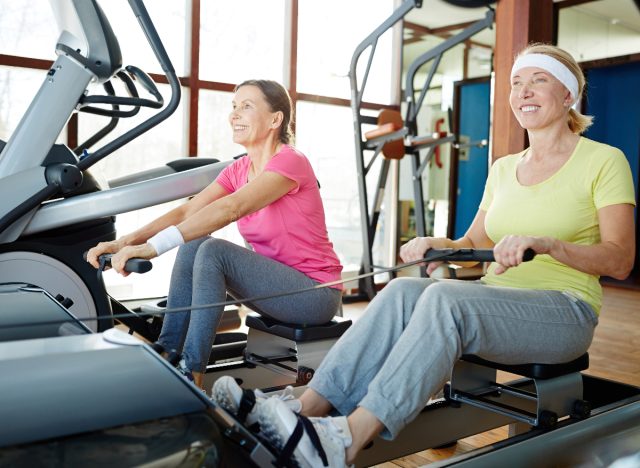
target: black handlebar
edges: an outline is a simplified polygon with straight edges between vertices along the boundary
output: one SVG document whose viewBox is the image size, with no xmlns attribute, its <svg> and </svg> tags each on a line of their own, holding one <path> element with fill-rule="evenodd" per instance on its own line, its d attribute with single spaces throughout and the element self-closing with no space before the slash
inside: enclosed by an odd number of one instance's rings
<svg viewBox="0 0 640 468">
<path fill-rule="evenodd" d="M 138 258 L 130 258 L 125 264 L 124 270 L 128 272 L 137 273 L 145 273 L 151 270 L 153 265 L 149 260 Z M 105 268 L 107 266 L 111 267 L 111 254 L 104 254 L 99 257 L 101 261 L 104 257 Z"/>
<path fill-rule="evenodd" d="M 482 262 L 491 262 L 495 261 L 494 255 L 492 249 L 476 249 L 465 248 L 461 249 L 432 249 L 426 252 L 424 256 L 425 262 L 437 261 Z M 530 261 L 535 257 L 536 253 L 534 250 L 529 248 L 524 252 L 523 261 Z"/>
<path fill-rule="evenodd" d="M 460 249 L 430 249 L 424 256 L 424 261 L 428 263 L 432 261 L 456 262 L 491 262 L 495 261 L 494 255 L 492 249 L 479 249 L 464 248 Z M 125 271 L 136 273 L 145 273 L 151 270 L 153 265 L 151 261 L 139 258 L 130 258 L 125 265 Z M 111 260 L 112 254 L 102 254 L 99 258 L 101 264 L 105 267 L 111 267 Z M 524 251 L 523 261 L 530 261 L 537 255 L 534 250 L 530 248 Z M 83 255 L 86 261 L 86 251 Z"/>
<path fill-rule="evenodd" d="M 151 270 L 153 266 L 152 262 L 148 260 L 139 258 L 131 258 L 126 262 L 124 270 L 128 272 L 137 273 L 143 274 Z M 112 254 L 103 254 L 98 257 L 100 264 L 103 269 L 111 266 L 111 260 Z M 87 256 L 87 252 L 84 252 L 83 257 L 86 262 Z"/>
</svg>

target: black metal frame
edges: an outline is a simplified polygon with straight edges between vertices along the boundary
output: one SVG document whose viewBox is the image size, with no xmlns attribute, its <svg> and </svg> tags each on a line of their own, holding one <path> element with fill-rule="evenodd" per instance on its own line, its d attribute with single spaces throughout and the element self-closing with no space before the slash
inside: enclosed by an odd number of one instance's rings
<svg viewBox="0 0 640 468">
<path fill-rule="evenodd" d="M 362 232 L 363 250 L 360 274 L 373 272 L 375 267 L 372 250 L 390 164 L 390 160 L 383 159 L 371 210 L 369 207 L 366 178 L 374 162 L 380 154 L 385 143 L 402 138 L 408 140 L 410 146 L 405 146 L 405 154 L 411 155 L 412 165 L 417 236 L 426 236 L 426 223 L 424 213 L 424 200 L 421 176 L 432 157 L 437 146 L 447 143 L 454 143 L 456 138 L 452 135 L 435 139 L 431 139 L 423 144 L 411 144 L 421 138 L 417 133 L 417 117 L 436 70 L 444 53 L 477 33 L 493 24 L 495 14 L 492 8 L 488 10 L 484 19 L 478 21 L 456 35 L 449 38 L 434 48 L 419 56 L 410 66 L 406 77 L 405 100 L 407 105 L 404 128 L 390 134 L 364 141 L 362 125 L 377 125 L 377 118 L 361 114 L 363 96 L 378 40 L 385 32 L 403 18 L 414 8 L 422 7 L 422 0 L 407 0 L 398 8 L 369 35 L 357 47 L 353 54 L 350 68 L 351 106 L 353 117 Z M 372 299 L 376 293 L 373 276 L 359 280 L 358 286 L 359 292 L 355 299 Z M 431 68 L 417 100 L 414 84 L 416 74 L 423 65 L 433 60 Z M 361 55 L 367 48 L 371 48 L 366 69 L 359 85 L 357 73 L 357 66 Z M 366 163 L 364 151 L 373 152 L 371 158 Z M 423 160 L 420 156 L 420 151 L 426 149 L 427 153 Z"/>
</svg>

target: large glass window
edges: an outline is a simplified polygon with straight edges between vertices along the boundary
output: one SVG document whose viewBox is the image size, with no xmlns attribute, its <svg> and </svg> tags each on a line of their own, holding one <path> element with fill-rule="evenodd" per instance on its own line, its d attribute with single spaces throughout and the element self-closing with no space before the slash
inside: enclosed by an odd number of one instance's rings
<svg viewBox="0 0 640 468">
<path fill-rule="evenodd" d="M 237 144 L 232 141 L 232 131 L 228 118 L 231 111 L 231 102 L 233 97 L 233 93 L 205 90 L 200 90 L 199 96 L 198 135 L 198 156 L 216 158 L 222 160 L 226 160 L 238 155 L 247 152 L 242 146 Z"/>
<path fill-rule="evenodd" d="M 348 74 L 353 53 L 359 43 L 373 31 L 393 10 L 393 0 L 386 0 L 373 3 L 368 0 L 353 0 L 346 2 L 339 0 L 328 0 L 320 2 L 306 1 L 299 3 L 297 75 L 298 92 L 350 99 L 350 88 Z M 390 104 L 392 99 L 393 68 L 392 57 L 392 30 L 388 30 L 378 41 L 364 96 L 365 101 Z M 363 76 L 370 51 L 364 51 L 359 61 L 358 75 Z"/>
<path fill-rule="evenodd" d="M 337 253 L 346 271 L 358 270 L 362 254 L 362 237 L 353 127 L 351 109 L 347 107 L 298 101 L 297 114 L 296 147 L 306 155 L 311 162 L 321 187 L 320 191 L 325 209 L 328 231 Z M 367 178 L 368 192 L 373 195 L 379 167 L 375 164 Z"/>
<path fill-rule="evenodd" d="M 147 72 L 162 73 L 162 70 L 134 14 L 126 0 L 111 0 L 99 2 L 109 21 L 119 42 L 122 53 L 124 65 L 134 65 Z M 186 60 L 187 47 L 186 36 L 189 29 L 190 18 L 187 14 L 187 0 L 159 2 L 146 1 L 145 5 L 177 74 L 181 76 L 187 75 Z"/>
<path fill-rule="evenodd" d="M 94 176 L 104 181 L 162 166 L 167 161 L 188 155 L 188 147 L 198 147 L 197 156 L 227 160 L 246 151 L 233 143 L 228 118 L 232 95 L 229 86 L 251 78 L 274 79 L 290 87 L 297 102 L 297 146 L 310 158 L 322 187 L 329 232 L 338 253 L 347 270 L 358 270 L 362 247 L 359 200 L 351 110 L 348 106 L 322 104 L 306 101 L 309 94 L 350 99 L 348 73 L 351 56 L 357 44 L 392 12 L 394 0 L 369 3 L 365 0 L 316 2 L 298 2 L 298 18 L 291 22 L 292 2 L 288 0 L 238 0 L 234 2 L 200 1 L 199 64 L 189 64 L 191 8 L 192 0 L 180 0 L 176 2 L 145 2 L 146 6 L 178 74 L 188 78 L 198 66 L 200 82 L 186 81 L 180 107 L 169 119 L 126 145 L 91 169 Z M 0 0 L 0 53 L 19 56 L 54 60 L 55 41 L 58 35 L 55 19 L 47 0 L 20 2 Z M 44 79 L 44 71 L 0 66 L 0 138 L 7 140 Z M 98 0 L 120 43 L 124 64 L 135 65 L 150 73 L 162 73 L 126 0 Z M 110 290 L 118 298 L 153 296 L 166 293 L 174 252 L 155 260 L 151 274 L 124 278 L 109 272 L 107 280 Z M 364 99 L 368 102 L 392 103 L 394 77 L 393 32 L 389 31 L 378 44 Z M 118 235 L 132 231 L 177 205 L 180 200 L 117 216 Z M 78 118 L 77 140 L 80 144 L 108 123 L 108 118 L 81 113 Z M 156 111 L 144 109 L 133 119 L 121 119 L 116 129 L 89 152 L 135 126 Z M 236 228 L 232 226 L 215 235 L 242 244 Z M 190 115 L 189 96 L 193 84 L 198 95 L 198 116 Z M 373 167 L 368 178 L 370 194 L 374 194 L 377 168 Z M 197 142 L 189 141 L 189 121 L 197 124 Z M 297 31 L 297 58 L 291 56 L 293 31 Z M 358 73 L 363 74 L 369 52 L 364 52 Z M 165 98 L 169 98 L 167 85 L 157 85 Z M 118 94 L 125 94 L 116 78 Z M 97 87 L 90 94 L 103 93 Z M 291 72 L 295 80 L 287 83 Z"/>
<path fill-rule="evenodd" d="M 232 2 L 214 1 L 201 1 L 200 60 L 200 78 L 204 80 L 232 83 L 236 84 L 245 80 L 254 78 L 271 79 L 282 82 L 285 75 L 285 39 L 287 35 L 285 21 L 285 0 L 237 0 Z"/>
<path fill-rule="evenodd" d="M 0 140 L 7 141 L 16 128 L 27 109 L 40 88 L 46 77 L 46 71 L 11 67 L 0 67 Z M 66 129 L 63 130 L 57 141 L 59 143 L 66 141 Z"/>
<path fill-rule="evenodd" d="M 5 54 L 44 59 L 55 60 L 55 46 L 58 35 L 58 29 L 48 0 L 15 1 L 11 0 L 0 0 L 0 36 L 1 52 Z"/>
</svg>

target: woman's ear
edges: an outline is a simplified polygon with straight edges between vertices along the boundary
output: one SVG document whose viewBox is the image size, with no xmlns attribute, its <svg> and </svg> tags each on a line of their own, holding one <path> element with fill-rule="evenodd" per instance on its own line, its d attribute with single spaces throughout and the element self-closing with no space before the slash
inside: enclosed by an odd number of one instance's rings
<svg viewBox="0 0 640 468">
<path fill-rule="evenodd" d="M 570 91 L 567 91 L 565 97 L 564 102 L 564 106 L 566 107 L 570 107 L 574 104 L 574 100 Z"/>
<path fill-rule="evenodd" d="M 282 111 L 278 111 L 273 114 L 273 117 L 271 127 L 275 129 L 276 128 L 280 127 L 283 121 L 284 116 Z"/>
</svg>

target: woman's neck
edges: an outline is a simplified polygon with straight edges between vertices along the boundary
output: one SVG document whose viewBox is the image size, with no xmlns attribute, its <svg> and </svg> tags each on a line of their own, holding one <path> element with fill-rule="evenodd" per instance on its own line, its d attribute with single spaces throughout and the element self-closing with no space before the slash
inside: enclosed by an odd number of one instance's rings
<svg viewBox="0 0 640 468">
<path fill-rule="evenodd" d="M 281 148 L 283 144 L 278 140 L 266 142 L 263 144 L 252 147 L 247 149 L 247 153 L 251 161 L 252 168 L 255 175 L 259 175 L 269 161 Z"/>
<path fill-rule="evenodd" d="M 529 143 L 530 143 L 529 152 L 530 159 L 543 159 L 546 157 L 561 154 L 571 153 L 575 147 L 581 135 L 574 134 L 565 124 L 563 126 L 552 129 L 546 129 L 535 131 L 528 131 Z"/>
</svg>

